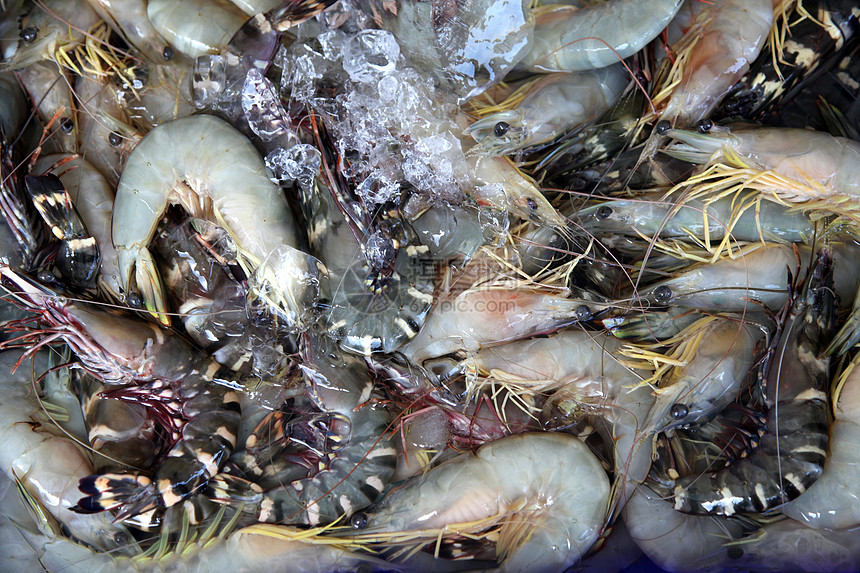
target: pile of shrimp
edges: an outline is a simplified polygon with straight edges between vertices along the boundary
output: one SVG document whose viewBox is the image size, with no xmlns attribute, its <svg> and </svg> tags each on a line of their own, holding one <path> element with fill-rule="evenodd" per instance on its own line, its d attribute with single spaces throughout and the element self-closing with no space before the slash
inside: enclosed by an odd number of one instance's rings
<svg viewBox="0 0 860 573">
<path fill-rule="evenodd" d="M 0 0 L 0 372 L 0 568 L 51 571 L 637 571 L 860 571 L 860 264 L 860 11 L 851 0 L 192 0 Z"/>
</svg>

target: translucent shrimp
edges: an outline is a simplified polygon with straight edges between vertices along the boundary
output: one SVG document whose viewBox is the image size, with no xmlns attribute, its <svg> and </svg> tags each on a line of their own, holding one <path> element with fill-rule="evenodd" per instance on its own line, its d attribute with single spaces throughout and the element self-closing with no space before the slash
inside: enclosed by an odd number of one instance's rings
<svg viewBox="0 0 860 573">
<path fill-rule="evenodd" d="M 707 422 L 719 413 L 723 408 L 736 399 L 748 372 L 753 365 L 757 343 L 765 334 L 760 328 L 733 319 L 721 318 L 712 322 L 695 335 L 701 338 L 695 354 L 685 365 L 674 368 L 661 383 L 656 402 L 649 416 L 657 420 L 654 425 L 661 431 L 688 425 Z"/>
<path fill-rule="evenodd" d="M 76 110 L 69 82 L 62 70 L 53 62 L 37 62 L 19 70 L 17 74 L 22 84 L 36 107 L 39 116 L 46 128 L 50 123 L 51 132 L 47 139 L 47 149 L 53 152 L 74 153 L 78 150 L 78 138 L 79 134 Z"/>
<path fill-rule="evenodd" d="M 622 507 L 637 485 L 645 479 L 651 464 L 649 441 L 654 432 L 653 426 L 646 426 L 648 415 L 654 403 L 654 396 L 650 387 L 641 383 L 644 376 L 622 364 L 618 352 L 621 342 L 605 334 L 567 329 L 551 337 L 515 342 L 478 351 L 464 362 L 468 378 L 470 373 L 485 374 L 487 381 L 502 385 L 520 395 L 554 392 L 544 407 L 544 416 L 552 416 L 552 410 L 560 410 L 559 420 L 563 423 L 579 420 L 587 413 L 594 414 L 595 426 L 611 449 L 616 472 L 612 503 L 613 509 Z"/>
<path fill-rule="evenodd" d="M 53 60 L 60 65 L 76 66 L 70 54 L 73 49 L 81 44 L 87 31 L 99 21 L 98 15 L 87 5 L 77 0 L 45 0 L 31 3 L 30 11 L 23 17 L 19 25 L 20 35 L 18 46 L 13 55 L 0 64 L 0 70 L 18 70 L 42 60 Z"/>
<path fill-rule="evenodd" d="M 860 143 L 846 138 L 835 137 L 827 133 L 802 129 L 782 128 L 735 129 L 714 128 L 708 133 L 677 130 L 669 130 L 666 134 L 678 141 L 667 150 L 670 155 L 696 163 L 716 164 L 714 169 L 691 179 L 701 184 L 722 176 L 726 181 L 702 188 L 702 193 L 725 193 L 727 189 L 736 188 L 740 176 L 747 187 L 774 195 L 778 200 L 845 214 L 855 219 L 859 217 L 857 204 L 860 188 Z"/>
<path fill-rule="evenodd" d="M 422 364 L 426 359 L 462 351 L 471 353 L 483 348 L 553 331 L 584 318 L 590 318 L 593 311 L 588 307 L 589 301 L 578 300 L 556 294 L 542 293 L 525 289 L 470 289 L 459 294 L 452 299 L 441 300 L 431 309 L 426 322 L 416 336 L 398 351 L 415 364 Z"/>
<path fill-rule="evenodd" d="M 565 6 L 547 10 L 537 14 L 531 47 L 516 67 L 534 72 L 567 71 L 579 71 L 609 66 L 636 53 L 657 36 L 669 23 L 683 4 L 683 0 L 611 0 L 581 9 Z"/>
<path fill-rule="evenodd" d="M 788 243 L 802 242 L 813 235 L 813 225 L 808 216 L 773 201 L 764 200 L 758 193 L 749 192 L 711 202 L 693 199 L 676 203 L 662 191 L 644 193 L 629 199 L 616 199 L 597 203 L 578 211 L 577 215 L 586 231 L 597 236 L 610 236 L 614 234 L 667 238 L 696 238 L 707 245 L 712 240 L 722 241 L 728 233 L 734 241 L 755 242 L 761 239 Z"/>
<path fill-rule="evenodd" d="M 111 83 L 91 74 L 84 73 L 75 80 L 75 95 L 79 111 L 77 115 L 80 134 L 78 150 L 82 157 L 100 171 L 112 189 L 116 188 L 126 159 L 132 148 L 138 143 L 142 136 L 128 121 L 120 104 L 123 94 Z"/>
<path fill-rule="evenodd" d="M 758 310 L 760 304 L 772 309 L 778 309 L 788 300 L 787 271 L 797 269 L 799 261 L 792 247 L 776 245 L 765 248 L 758 248 L 735 259 L 726 258 L 711 264 L 700 264 L 680 273 L 677 277 L 659 282 L 641 290 L 640 295 L 658 304 L 668 304 L 713 311 L 731 311 Z"/>
<path fill-rule="evenodd" d="M 529 90 L 523 101 L 511 110 L 494 113 L 482 118 L 471 125 L 466 132 L 479 143 L 470 152 L 490 155 L 503 155 L 547 143 L 595 118 L 606 110 L 620 95 L 629 82 L 629 78 L 624 67 L 618 64 L 597 70 L 549 75 L 537 81 Z"/>
<path fill-rule="evenodd" d="M 247 19 L 246 15 L 227 0 L 185 0 L 178 2 L 171 0 L 151 0 L 147 3 L 146 14 L 154 29 L 178 51 L 191 58 L 208 54 L 217 54 L 229 41 Z"/>
<path fill-rule="evenodd" d="M 427 535 L 431 540 L 447 531 L 465 531 L 472 522 L 487 522 L 493 518 L 502 518 L 503 524 L 496 550 L 501 571 L 564 571 L 584 554 L 596 540 L 604 522 L 609 494 L 609 481 L 598 460 L 581 441 L 569 435 L 549 433 L 527 433 L 504 438 L 484 445 L 473 454 L 465 454 L 444 463 L 390 491 L 380 503 L 368 510 L 361 521 L 353 520 L 353 525 L 361 528 L 361 537 L 385 539 L 385 534 L 412 533 Z"/>
<path fill-rule="evenodd" d="M 678 59 L 678 85 L 671 90 L 671 96 L 659 118 L 669 121 L 671 125 L 690 126 L 707 117 L 729 91 L 744 75 L 763 47 L 770 31 L 773 21 L 774 4 L 780 4 L 780 0 L 724 0 L 719 0 L 709 4 L 707 9 L 697 16 L 697 20 L 681 41 L 688 53 Z"/>
<path fill-rule="evenodd" d="M 118 31 L 130 44 L 139 50 L 148 59 L 153 62 L 173 59 L 172 49 L 156 32 L 147 15 L 147 4 L 145 0 L 87 0 L 91 8 L 104 20 L 110 24 L 113 29 Z"/>
<path fill-rule="evenodd" d="M 783 312 L 785 323 L 774 350 L 772 363 L 768 366 L 764 386 L 767 392 L 764 401 L 767 418 L 760 441 L 750 455 L 706 475 L 690 475 L 669 481 L 677 510 L 697 514 L 715 514 L 731 516 L 738 512 L 763 512 L 797 498 L 821 477 L 828 441 L 827 387 L 830 381 L 829 358 L 823 353 L 834 322 L 834 312 L 830 258 L 822 251 L 802 290 Z"/>
<path fill-rule="evenodd" d="M 309 256 L 297 250 L 293 218 L 280 188 L 268 179 L 263 161 L 250 141 L 224 121 L 212 116 L 200 115 L 179 119 L 160 125 L 148 133 L 130 155 L 119 183 L 113 212 L 112 235 L 118 254 L 120 277 L 127 296 L 133 283 L 141 292 L 147 309 L 166 322 L 161 282 L 147 247 L 169 203 L 180 203 L 194 216 L 216 221 L 229 233 L 237 248 L 240 262 L 245 265 L 259 289 L 256 294 L 284 313 L 288 322 L 294 326 L 303 324 L 314 302 L 318 285 L 316 265 Z"/>
<path fill-rule="evenodd" d="M 1 421 L 0 436 L 3 446 L 0 450 L 0 467 L 13 479 L 18 480 L 35 501 L 64 526 L 72 537 L 101 550 L 124 551 L 133 549 L 132 538 L 122 526 L 114 524 L 108 515 L 80 515 L 71 510 L 79 496 L 77 489 L 79 480 L 93 472 L 88 456 L 70 439 L 38 430 L 37 419 L 42 409 L 32 393 L 31 371 L 27 368 L 20 368 L 15 375 L 10 373 L 22 352 L 13 350 L 0 353 L 0 367 L 5 371 L 2 380 L 3 389 L 0 399 Z M 44 354 L 39 352 L 37 364 L 44 364 Z"/>
</svg>

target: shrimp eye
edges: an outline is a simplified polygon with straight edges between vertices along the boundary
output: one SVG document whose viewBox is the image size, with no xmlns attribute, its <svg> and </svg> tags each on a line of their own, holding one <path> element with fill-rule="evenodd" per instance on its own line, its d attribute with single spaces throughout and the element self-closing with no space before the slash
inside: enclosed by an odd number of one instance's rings
<svg viewBox="0 0 860 573">
<path fill-rule="evenodd" d="M 127 298 L 127 302 L 128 306 L 135 309 L 139 309 L 143 308 L 143 302 L 141 296 L 137 293 L 130 293 Z"/>
<path fill-rule="evenodd" d="M 667 303 L 672 297 L 672 292 L 670 288 L 665 285 L 661 285 L 654 290 L 654 297 L 657 303 Z"/>
<path fill-rule="evenodd" d="M 538 204 L 535 199 L 531 198 L 527 198 L 527 205 L 530 211 L 534 211 L 538 209 Z"/>
<path fill-rule="evenodd" d="M 71 118 L 66 117 L 61 119 L 60 123 L 60 127 L 63 132 L 67 134 L 71 134 L 74 128 L 74 124 Z"/>
<path fill-rule="evenodd" d="M 493 129 L 495 136 L 500 137 L 504 136 L 508 131 L 510 127 L 509 123 L 502 121 L 498 121 L 500 122 L 496 123 Z"/>
<path fill-rule="evenodd" d="M 352 516 L 350 520 L 351 526 L 355 529 L 363 529 L 367 527 L 368 521 L 368 516 L 362 512 L 358 512 Z"/>
<path fill-rule="evenodd" d="M 28 45 L 32 43 L 36 40 L 38 33 L 38 28 L 32 26 L 23 29 L 21 33 L 21 38 L 24 43 Z"/>
<path fill-rule="evenodd" d="M 586 305 L 581 305 L 576 308 L 575 312 L 577 319 L 583 321 L 590 320 L 592 317 L 592 312 L 590 308 Z"/>
<path fill-rule="evenodd" d="M 672 406 L 671 411 L 671 416 L 676 420 L 681 420 L 687 417 L 689 413 L 689 409 L 685 404 L 677 403 Z"/>
<path fill-rule="evenodd" d="M 606 219 L 610 217 L 613 211 L 611 207 L 604 205 L 599 208 L 597 212 L 597 218 L 601 220 Z"/>
<path fill-rule="evenodd" d="M 109 134 L 108 140 L 110 144 L 115 147 L 119 145 L 123 141 L 121 136 L 118 132 L 114 131 Z"/>
<path fill-rule="evenodd" d="M 127 533 L 123 532 L 117 532 L 113 535 L 113 539 L 115 543 L 121 546 L 126 545 L 130 542 L 130 537 Z"/>
<path fill-rule="evenodd" d="M 670 128 L 670 123 L 666 120 L 661 120 L 656 124 L 655 129 L 656 133 L 660 135 L 666 134 Z"/>
<path fill-rule="evenodd" d="M 54 275 L 50 272 L 46 270 L 37 272 L 37 278 L 40 282 L 47 283 L 54 283 L 55 279 Z"/>
<path fill-rule="evenodd" d="M 739 546 L 730 546 L 727 551 L 727 557 L 734 560 L 739 559 L 744 556 L 744 550 Z"/>
<path fill-rule="evenodd" d="M 170 46 L 165 46 L 162 53 L 163 59 L 166 61 L 170 61 L 174 58 L 175 54 L 174 49 Z"/>
<path fill-rule="evenodd" d="M 697 123 L 696 127 L 697 131 L 704 134 L 710 132 L 713 127 L 713 122 L 709 119 L 703 119 Z"/>
</svg>

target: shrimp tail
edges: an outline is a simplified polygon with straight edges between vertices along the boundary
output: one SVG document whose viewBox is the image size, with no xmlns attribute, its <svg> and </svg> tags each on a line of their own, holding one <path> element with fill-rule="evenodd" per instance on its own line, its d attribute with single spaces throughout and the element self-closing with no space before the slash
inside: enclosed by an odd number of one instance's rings
<svg viewBox="0 0 860 573">
<path fill-rule="evenodd" d="M 25 185 L 37 211 L 50 228 L 53 235 L 62 241 L 55 264 L 60 273 L 74 285 L 84 287 L 92 284 L 100 268 L 100 256 L 98 244 L 88 231 L 69 194 L 58 177 L 52 174 L 38 176 L 25 176 Z"/>
<path fill-rule="evenodd" d="M 134 284 L 140 293 L 145 309 L 164 326 L 170 326 L 170 318 L 166 311 L 166 297 L 164 287 L 154 260 L 148 248 L 141 246 L 134 257 L 129 249 L 117 249 L 118 260 L 121 276 L 128 277 L 134 276 Z"/>
<path fill-rule="evenodd" d="M 79 499 L 76 505 L 72 507 L 73 511 L 86 514 L 96 513 L 121 507 L 119 519 L 129 516 L 143 513 L 157 507 L 155 486 L 150 479 L 144 476 L 129 474 L 102 474 L 87 476 L 79 481 L 79 490 L 87 496 Z"/>
</svg>

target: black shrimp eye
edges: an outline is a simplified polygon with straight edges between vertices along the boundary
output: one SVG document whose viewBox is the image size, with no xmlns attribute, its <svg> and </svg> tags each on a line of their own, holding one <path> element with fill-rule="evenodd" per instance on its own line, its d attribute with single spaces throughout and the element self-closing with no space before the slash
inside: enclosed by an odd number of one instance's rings
<svg viewBox="0 0 860 573">
<path fill-rule="evenodd" d="M 508 123 L 503 121 L 499 121 L 499 122 L 495 124 L 494 128 L 493 128 L 495 136 L 500 137 L 504 136 L 508 131 L 510 127 Z"/>
<path fill-rule="evenodd" d="M 21 38 L 24 43 L 28 45 L 32 43 L 36 40 L 38 33 L 38 27 L 27 27 L 22 30 L 21 34 Z"/>
<path fill-rule="evenodd" d="M 60 120 L 60 127 L 63 132 L 67 134 L 71 134 L 74 128 L 74 124 L 71 118 L 65 117 Z"/>
<path fill-rule="evenodd" d="M 173 59 L 175 55 L 174 49 L 170 46 L 165 46 L 162 53 L 163 58 L 165 61 L 169 61 Z"/>
<path fill-rule="evenodd" d="M 119 145 L 122 141 L 122 137 L 121 136 L 118 132 L 114 131 L 109 134 L 108 140 L 109 139 L 110 144 L 115 147 Z"/>
<path fill-rule="evenodd" d="M 604 205 L 599 208 L 597 212 L 597 218 L 601 220 L 606 219 L 610 217 L 613 211 L 611 207 Z"/>
<path fill-rule="evenodd" d="M 126 545 L 130 542 L 130 538 L 129 534 L 119 531 L 121 532 L 117 532 L 113 535 L 113 539 L 116 544 L 121 546 Z"/>
<path fill-rule="evenodd" d="M 575 313 L 578 320 L 584 321 L 592 319 L 592 312 L 590 308 L 586 305 L 580 305 L 575 309 Z"/>
<path fill-rule="evenodd" d="M 530 211 L 534 211 L 538 209 L 538 204 L 536 200 L 532 198 L 528 198 L 527 201 L 527 205 Z"/>
<path fill-rule="evenodd" d="M 137 293 L 130 293 L 127 298 L 127 302 L 128 306 L 135 309 L 139 309 L 143 308 L 143 302 L 141 296 Z"/>
<path fill-rule="evenodd" d="M 709 119 L 703 119 L 697 123 L 696 128 L 699 133 L 706 133 L 710 132 L 713 127 L 713 122 Z"/>
<path fill-rule="evenodd" d="M 55 279 L 54 275 L 50 272 L 46 270 L 42 270 L 37 273 L 37 278 L 40 282 L 47 283 L 53 283 Z"/>
<path fill-rule="evenodd" d="M 687 417 L 689 413 L 689 409 L 685 404 L 677 403 L 672 406 L 671 411 L 671 416 L 676 420 L 681 420 Z"/>
<path fill-rule="evenodd" d="M 353 529 L 363 529 L 367 527 L 368 521 L 368 516 L 362 512 L 358 512 L 351 517 L 350 522 Z"/>
<path fill-rule="evenodd" d="M 666 134 L 671 127 L 669 121 L 665 120 L 661 120 L 656 124 L 655 129 L 656 133 L 660 135 Z"/>
<path fill-rule="evenodd" d="M 744 554 L 744 550 L 739 546 L 735 545 L 727 548 L 727 557 L 731 559 L 736 560 L 742 558 Z"/>
<path fill-rule="evenodd" d="M 661 285 L 654 290 L 654 297 L 657 303 L 667 303 L 672 297 L 672 292 L 670 288 L 665 285 Z"/>
</svg>

